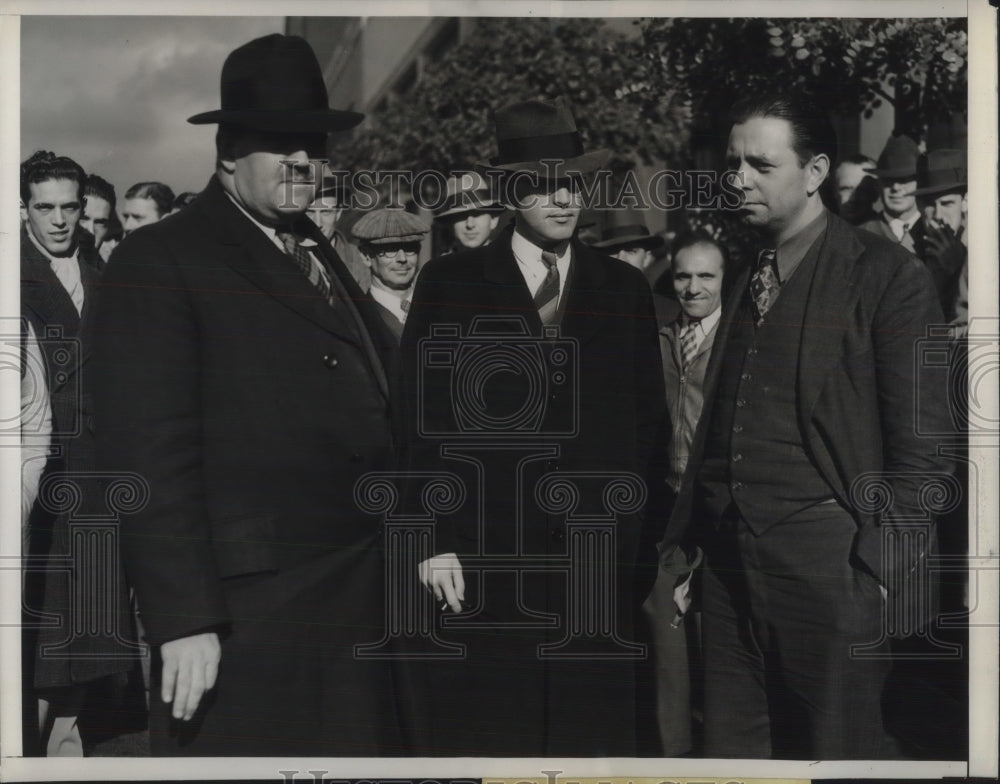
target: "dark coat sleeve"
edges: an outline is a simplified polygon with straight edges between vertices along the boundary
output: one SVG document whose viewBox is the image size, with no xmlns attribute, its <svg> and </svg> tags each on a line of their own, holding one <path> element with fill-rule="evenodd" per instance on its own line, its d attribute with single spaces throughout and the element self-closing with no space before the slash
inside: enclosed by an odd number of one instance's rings
<svg viewBox="0 0 1000 784">
<path fill-rule="evenodd" d="M 98 455 L 104 469 L 137 472 L 149 486 L 149 500 L 145 507 L 122 519 L 122 550 L 128 576 L 147 621 L 148 639 L 154 644 L 196 633 L 227 622 L 228 618 L 212 547 L 204 498 L 202 466 L 202 414 L 199 378 L 199 327 L 180 258 L 153 232 L 137 232 L 119 246 L 103 277 L 100 307 L 95 319 L 95 406 L 99 432 Z"/>
</svg>

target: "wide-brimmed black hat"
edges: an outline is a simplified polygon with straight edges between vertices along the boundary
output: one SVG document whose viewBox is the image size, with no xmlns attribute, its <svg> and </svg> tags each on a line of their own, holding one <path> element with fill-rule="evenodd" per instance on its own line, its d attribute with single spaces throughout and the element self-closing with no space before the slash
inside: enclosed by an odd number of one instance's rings
<svg viewBox="0 0 1000 784">
<path fill-rule="evenodd" d="M 918 186 L 915 195 L 929 195 L 961 190 L 967 188 L 967 159 L 965 150 L 951 149 L 933 150 L 919 158 L 917 172 Z"/>
<path fill-rule="evenodd" d="M 916 179 L 917 171 L 917 161 L 920 154 L 918 146 L 908 135 L 891 136 L 878 159 L 876 169 L 871 173 L 880 178 L 887 179 Z"/>
<path fill-rule="evenodd" d="M 231 52 L 223 66 L 220 81 L 221 109 L 197 114 L 187 119 L 191 124 L 231 123 L 251 129 L 270 132 L 322 133 L 352 128 L 364 119 L 364 115 L 356 112 L 331 109 L 323 74 L 315 55 L 308 43 L 302 37 L 273 34 L 249 42 Z"/>
<path fill-rule="evenodd" d="M 494 116 L 498 154 L 479 166 L 484 171 L 529 171 L 548 176 L 565 176 L 569 174 L 587 174 L 605 167 L 612 155 L 609 150 L 584 151 L 582 140 L 569 106 L 561 99 L 551 102 L 535 100 L 511 104 L 497 111 Z"/>
<path fill-rule="evenodd" d="M 664 245 L 664 238 L 650 233 L 640 212 L 633 208 L 606 210 L 602 216 L 600 235 L 598 241 L 591 243 L 591 247 L 605 249 L 636 247 L 651 249 Z"/>
</svg>

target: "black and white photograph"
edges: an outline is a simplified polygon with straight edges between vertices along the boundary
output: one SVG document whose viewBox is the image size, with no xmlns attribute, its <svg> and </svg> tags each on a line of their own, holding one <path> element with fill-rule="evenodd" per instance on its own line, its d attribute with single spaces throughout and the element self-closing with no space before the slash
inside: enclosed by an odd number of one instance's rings
<svg viewBox="0 0 1000 784">
<path fill-rule="evenodd" d="M 0 255 L 1 524 L 0 529 L 0 780 L 515 780 L 562 784 L 583 780 L 932 779 L 998 775 L 998 239 L 997 9 L 987 2 L 556 2 L 126 4 L 0 0 Z"/>
</svg>

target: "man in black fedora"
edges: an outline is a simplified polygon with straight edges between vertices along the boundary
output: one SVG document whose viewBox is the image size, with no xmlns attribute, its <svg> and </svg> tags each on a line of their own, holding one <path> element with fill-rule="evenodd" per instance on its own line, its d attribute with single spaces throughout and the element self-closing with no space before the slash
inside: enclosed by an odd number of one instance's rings
<svg viewBox="0 0 1000 784">
<path fill-rule="evenodd" d="M 363 115 L 330 109 L 322 72 L 309 45 L 301 38 L 274 34 L 250 42 L 230 53 L 221 71 L 222 108 L 189 118 L 195 124 L 218 123 L 216 173 L 193 204 L 124 239 L 106 276 L 96 332 L 96 400 L 102 462 L 107 469 L 134 472 L 148 485 L 148 502 L 122 517 L 122 551 L 154 656 L 150 727 L 154 755 L 362 756 L 389 753 L 395 741 L 391 682 L 384 663 L 356 657 L 355 646 L 379 640 L 382 597 L 380 521 L 355 507 L 352 487 L 363 473 L 388 467 L 393 445 L 384 362 L 393 345 L 378 316 L 318 228 L 303 215 L 315 196 L 315 160 L 324 155 L 327 132 L 354 127 Z"/>
<path fill-rule="evenodd" d="M 917 173 L 917 163 L 920 153 L 917 145 L 908 135 L 891 135 L 877 162 L 877 168 L 872 172 L 880 181 L 883 209 L 881 215 L 860 224 L 860 228 L 870 231 L 900 244 L 911 253 L 917 253 L 923 238 L 925 227 L 916 201 Z"/>
<path fill-rule="evenodd" d="M 435 521 L 433 556 L 419 563 L 419 577 L 436 599 L 442 639 L 465 646 L 462 658 L 428 664 L 424 752 L 462 756 L 629 756 L 635 754 L 634 668 L 643 651 L 633 643 L 633 577 L 639 543 L 642 484 L 665 409 L 656 325 L 649 288 L 639 271 L 573 240 L 581 208 L 580 178 L 601 169 L 610 157 L 606 151 L 585 152 L 571 112 L 563 102 L 526 101 L 499 109 L 495 116 L 498 155 L 484 166 L 515 213 L 514 223 L 487 246 L 429 260 L 418 279 L 401 342 L 405 396 L 413 405 L 409 419 L 411 466 L 453 471 L 464 480 L 465 504 Z M 630 488 L 630 504 L 606 488 Z"/>
<path fill-rule="evenodd" d="M 653 250 L 662 246 L 665 242 L 661 236 L 650 233 L 640 210 L 633 208 L 607 209 L 602 216 L 599 238 L 589 245 L 644 271 L 653 261 Z"/>
</svg>

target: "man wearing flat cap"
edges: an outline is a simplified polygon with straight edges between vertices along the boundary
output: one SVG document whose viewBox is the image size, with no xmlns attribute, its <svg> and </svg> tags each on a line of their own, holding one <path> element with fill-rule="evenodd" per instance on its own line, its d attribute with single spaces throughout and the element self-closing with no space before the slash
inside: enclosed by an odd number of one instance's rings
<svg viewBox="0 0 1000 784">
<path fill-rule="evenodd" d="M 479 172 L 464 172 L 459 175 L 453 175 L 447 179 L 444 204 L 435 216 L 435 221 L 448 226 L 447 239 L 454 251 L 476 248 L 489 243 L 505 208 L 492 196 L 490 186 Z"/>
<path fill-rule="evenodd" d="M 634 665 L 645 652 L 634 644 L 632 586 L 639 542 L 642 484 L 665 409 L 656 324 L 649 287 L 639 271 L 573 240 L 581 208 L 580 179 L 607 164 L 607 151 L 586 152 L 568 105 L 535 100 L 511 105 L 495 112 L 498 153 L 484 168 L 496 179 L 515 214 L 514 224 L 486 246 L 428 261 L 418 278 L 401 345 L 412 466 L 426 469 L 434 465 L 463 478 L 465 503 L 436 519 L 432 556 L 419 564 L 419 578 L 437 601 L 441 639 L 465 646 L 462 659 L 428 663 L 424 753 L 463 756 L 629 756 L 635 753 Z M 582 517 L 612 529 L 586 564 L 602 573 L 597 586 L 578 565 Z M 636 490 L 626 510 L 608 494 L 609 480 Z M 554 487 L 564 481 L 575 503 L 561 508 Z M 573 638 L 583 628 L 595 630 L 586 640 Z"/>
<path fill-rule="evenodd" d="M 107 469 L 134 472 L 148 484 L 149 502 L 121 518 L 123 556 L 154 654 L 149 728 L 154 755 L 362 756 L 384 754 L 396 743 L 391 684 L 385 663 L 355 657 L 355 646 L 381 639 L 382 592 L 380 521 L 353 505 L 353 484 L 364 473 L 387 468 L 393 451 L 385 363 L 393 344 L 379 317 L 318 228 L 303 215 L 315 196 L 315 160 L 324 155 L 327 132 L 355 127 L 362 115 L 330 109 L 322 72 L 311 49 L 302 38 L 274 34 L 252 41 L 230 53 L 221 71 L 222 108 L 189 118 L 195 124 L 218 123 L 216 173 L 192 205 L 123 240 L 103 288 L 96 327 L 96 401 L 102 463 Z"/>
<path fill-rule="evenodd" d="M 381 208 L 365 214 L 354 225 L 351 232 L 359 244 L 359 252 L 371 274 L 370 295 L 381 317 L 398 342 L 401 337 L 412 292 L 422 240 L 431 229 L 417 216 L 397 208 Z"/>
</svg>

